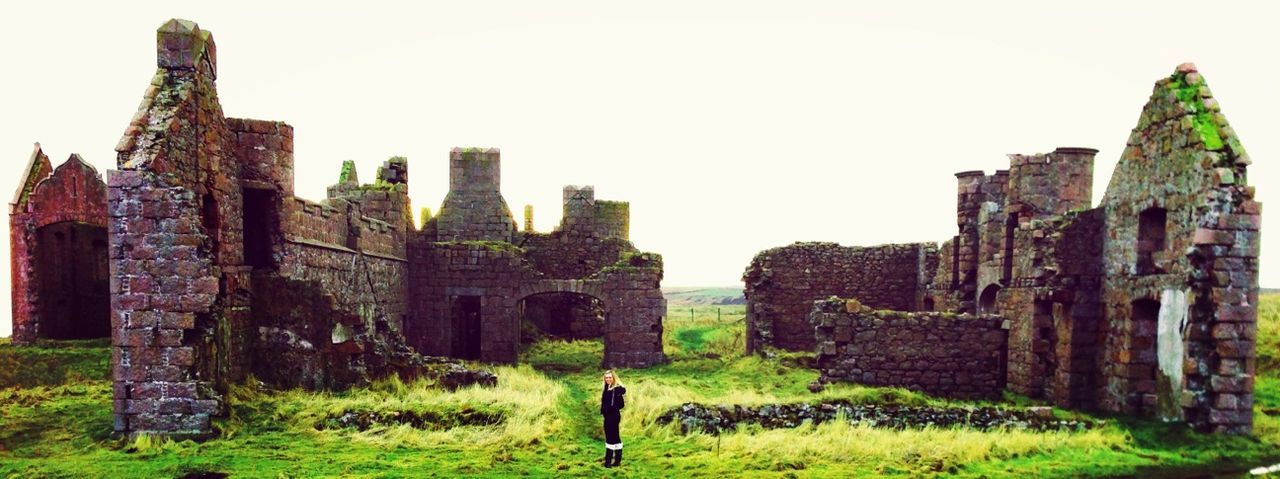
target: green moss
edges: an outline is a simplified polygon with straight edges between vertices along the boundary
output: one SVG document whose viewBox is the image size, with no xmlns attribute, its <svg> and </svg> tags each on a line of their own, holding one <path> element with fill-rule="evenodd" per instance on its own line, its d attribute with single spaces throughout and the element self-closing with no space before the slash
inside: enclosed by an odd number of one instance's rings
<svg viewBox="0 0 1280 479">
<path fill-rule="evenodd" d="M 440 246 L 445 247 L 456 245 L 464 245 L 470 248 L 482 248 L 489 251 L 498 252 L 508 252 L 516 254 L 523 254 L 526 250 L 512 243 L 500 241 L 465 240 L 467 241 L 455 241 L 437 242 L 436 244 Z"/>
<path fill-rule="evenodd" d="M 1199 135 L 1206 148 L 1210 150 L 1219 150 L 1224 146 L 1224 142 L 1220 134 L 1218 125 L 1215 120 L 1213 112 L 1207 110 L 1203 104 L 1203 79 L 1193 85 L 1188 82 L 1185 74 L 1176 74 L 1171 85 L 1177 98 L 1192 115 L 1193 128 Z"/>
<path fill-rule="evenodd" d="M 356 182 L 356 170 L 354 161 L 350 160 L 343 161 L 338 182 L 343 183 Z"/>
<path fill-rule="evenodd" d="M 34 188 L 34 185 L 40 180 L 39 175 L 45 162 L 42 158 L 36 158 L 32 163 L 28 172 L 25 178 L 27 182 L 23 187 L 22 191 L 16 205 L 20 207 L 26 204 L 30 194 Z"/>
</svg>

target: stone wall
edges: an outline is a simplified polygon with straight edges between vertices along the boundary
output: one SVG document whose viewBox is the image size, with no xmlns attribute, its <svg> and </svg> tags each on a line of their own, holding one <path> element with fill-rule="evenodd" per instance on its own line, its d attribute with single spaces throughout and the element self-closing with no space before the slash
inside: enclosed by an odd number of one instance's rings
<svg viewBox="0 0 1280 479">
<path fill-rule="evenodd" d="M 661 339 L 665 303 L 660 290 L 662 267 L 660 256 L 650 254 L 630 255 L 588 277 L 572 279 L 549 278 L 537 271 L 525 257 L 525 250 L 505 242 L 434 242 L 424 233 L 417 233 L 410 239 L 410 263 L 416 266 L 409 272 L 410 314 L 406 333 L 414 347 L 427 354 L 509 363 L 516 361 L 520 339 L 519 322 L 520 303 L 527 298 L 554 293 L 567 293 L 599 299 L 605 312 L 605 355 L 601 363 L 611 367 L 642 367 L 665 362 Z"/>
<path fill-rule="evenodd" d="M 1104 307 L 1109 324 L 1103 373 L 1106 382 L 1100 405 L 1107 410 L 1186 420 L 1201 430 L 1241 433 L 1251 431 L 1258 285 L 1259 206 L 1245 180 L 1250 159 L 1195 65 L 1183 64 L 1169 77 L 1157 82 L 1112 177 L 1102 204 L 1106 215 Z"/>
<path fill-rule="evenodd" d="M 988 315 L 978 316 L 931 312 L 909 313 L 869 309 L 855 300 L 829 299 L 815 302 L 809 318 L 814 329 L 818 355 L 817 364 L 823 382 L 844 381 L 873 386 L 901 387 L 940 396 L 974 399 L 998 399 L 1005 386 L 1005 349 L 1007 338 L 1003 317 Z"/>
<path fill-rule="evenodd" d="M 52 337 L 64 339 L 109 336 L 109 297 L 106 234 L 107 187 L 95 169 L 75 154 L 54 170 L 37 143 L 10 208 L 10 218 L 13 339 L 14 344 L 32 344 L 37 338 Z"/>
<path fill-rule="evenodd" d="M 636 248 L 627 240 L 615 237 L 603 238 L 592 236 L 583 236 L 563 231 L 557 231 L 550 233 L 524 233 L 520 245 L 526 249 L 527 257 L 532 263 L 533 267 L 549 278 L 558 279 L 582 278 L 593 274 L 601 269 L 618 261 L 625 254 L 637 252 Z"/>
<path fill-rule="evenodd" d="M 226 125 L 234 140 L 233 156 L 241 166 L 240 183 L 252 188 L 270 189 L 278 192 L 283 199 L 294 196 L 294 167 L 293 154 L 294 132 L 293 127 L 283 122 L 250 119 L 226 118 Z"/>
<path fill-rule="evenodd" d="M 812 329 L 807 319 L 814 300 L 835 296 L 856 298 L 871 307 L 907 311 L 916 309 L 924 291 L 923 283 L 933 276 L 930 266 L 936 267 L 936 260 L 927 259 L 938 254 L 933 244 L 901 244 L 870 247 L 847 247 L 832 243 L 797 243 L 789 246 L 770 249 L 757 254 L 743 276 L 747 305 L 747 350 L 753 351 L 766 345 L 791 350 L 812 350 L 815 344 Z"/>
<path fill-rule="evenodd" d="M 199 334 L 200 329 L 218 327 L 207 323 L 219 292 L 217 269 L 207 251 L 209 237 L 202 232 L 198 198 L 187 188 L 165 184 L 147 171 L 115 171 L 108 177 L 111 190 L 109 230 L 112 279 L 112 327 L 115 430 L 122 432 L 166 432 L 182 434 L 201 434 L 209 431 L 209 419 L 221 406 L 210 382 L 218 365 L 205 372 L 193 367 L 210 362 L 209 351 L 218 349 Z"/>
<path fill-rule="evenodd" d="M 216 50 L 211 35 L 191 22 L 173 19 L 157 31 L 157 71 L 139 109 L 117 146 L 119 171 L 109 175 L 109 230 L 112 280 L 122 289 L 112 295 L 114 390 L 116 431 L 133 433 L 150 432 L 200 435 L 209 432 L 209 417 L 220 406 L 217 399 L 229 383 L 244 374 L 244 336 L 248 318 L 248 271 L 243 265 L 240 164 L 229 156 L 235 150 L 234 136 L 227 127 L 216 94 Z"/>
<path fill-rule="evenodd" d="M 1012 391 L 1031 397 L 1049 399 L 1063 407 L 1093 408 L 1100 383 L 1099 360 L 1101 355 L 1103 316 L 1100 302 L 1101 266 L 1103 216 L 1100 208 L 1025 222 L 1017 231 L 1012 282 L 1001 294 L 999 310 L 1011 321 L 1009 353 L 1009 386 Z"/>
<path fill-rule="evenodd" d="M 433 220 L 436 224 L 437 237 L 442 241 L 512 241 L 516 226 L 513 216 L 499 189 L 500 181 L 500 151 L 495 148 L 486 149 L 474 148 L 454 148 L 450 153 L 450 189 L 437 215 Z"/>
<path fill-rule="evenodd" d="M 563 187 L 563 207 L 562 220 L 556 231 L 579 237 L 611 238 L 629 239 L 629 202 L 596 200 L 593 186 L 570 186 Z"/>
</svg>

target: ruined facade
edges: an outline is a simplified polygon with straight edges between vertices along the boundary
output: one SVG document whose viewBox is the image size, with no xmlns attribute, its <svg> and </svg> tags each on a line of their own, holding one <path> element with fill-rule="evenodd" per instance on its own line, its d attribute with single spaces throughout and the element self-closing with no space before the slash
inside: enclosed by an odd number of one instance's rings
<svg viewBox="0 0 1280 479">
<path fill-rule="evenodd" d="M 639 367 L 663 362 L 660 324 L 666 308 L 659 289 L 663 269 L 660 255 L 639 252 L 628 240 L 628 204 L 595 200 L 591 189 L 566 188 L 566 222 L 552 233 L 519 232 L 499 190 L 500 157 L 497 149 L 454 149 L 450 154 L 450 191 L 438 213 L 419 230 L 413 223 L 408 194 L 408 163 L 403 157 L 386 160 L 371 183 L 361 183 L 349 161 L 322 202 L 294 197 L 293 128 L 282 122 L 225 117 L 216 94 L 217 56 L 212 36 L 190 21 L 171 20 L 157 31 L 157 71 L 117 147 L 117 167 L 104 181 L 76 155 L 55 170 L 37 146 L 11 205 L 14 292 L 15 343 L 28 344 L 39 338 L 112 337 L 115 430 L 122 433 L 208 434 L 211 416 L 224 412 L 227 386 L 251 374 L 276 386 L 342 389 L 385 375 L 418 376 L 441 355 L 503 363 L 516 361 L 522 311 L 528 306 L 544 316 L 566 314 L 580 304 L 593 304 L 599 327 L 582 334 L 604 336 L 606 366 Z"/>
<path fill-rule="evenodd" d="M 18 344 L 31 343 L 38 338 L 67 339 L 106 337 L 110 333 L 106 210 L 107 188 L 97 171 L 75 154 L 55 169 L 37 143 L 20 180 L 20 186 L 10 206 L 11 269 L 12 275 L 13 341 Z"/>
<path fill-rule="evenodd" d="M 865 249 L 824 246 L 841 254 L 815 255 L 812 244 L 798 244 L 761 253 L 745 273 L 749 331 L 797 330 L 806 315 L 815 343 L 796 341 L 774 334 L 753 334 L 756 345 L 818 350 L 825 379 L 899 385 L 948 394 L 896 367 L 860 356 L 861 351 L 880 350 L 911 365 L 931 358 L 928 346 L 941 339 L 927 334 L 853 337 L 836 325 L 829 306 L 812 302 L 832 295 L 853 298 L 875 308 L 956 313 L 946 323 L 976 314 L 1003 317 L 1008 339 L 981 357 L 1004 357 L 1002 387 L 1064 406 L 1183 420 L 1204 431 L 1245 434 L 1251 431 L 1257 306 L 1260 205 L 1245 180 L 1250 160 L 1195 66 L 1186 63 L 1156 85 L 1113 173 L 1101 205 L 1091 206 L 1094 149 L 1061 147 L 1048 154 L 1010 155 L 1010 168 L 988 176 L 979 171 L 958 172 L 957 235 L 941 245 L 933 261 L 899 261 L 906 270 L 883 274 L 883 256 L 859 254 L 891 247 Z M 932 312 L 893 317 L 907 325 L 938 320 Z M 839 286 L 862 277 L 885 278 L 872 288 Z M 883 297 L 918 298 L 911 308 L 882 302 Z M 812 303 L 808 312 L 795 305 L 805 298 Z M 990 370 L 974 362 L 971 374 Z M 927 278 L 915 285 L 904 279 L 914 276 Z M 812 258 L 806 261 L 779 261 L 791 257 Z"/>
</svg>

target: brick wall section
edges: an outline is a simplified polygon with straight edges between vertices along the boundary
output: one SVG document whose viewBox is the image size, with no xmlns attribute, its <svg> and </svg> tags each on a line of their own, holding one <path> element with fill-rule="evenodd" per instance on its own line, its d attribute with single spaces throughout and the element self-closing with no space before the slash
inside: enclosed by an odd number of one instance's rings
<svg viewBox="0 0 1280 479">
<path fill-rule="evenodd" d="M 293 154 L 294 132 L 293 127 L 282 122 L 239 118 L 226 118 L 226 125 L 234 139 L 234 147 L 233 156 L 241 166 L 240 182 L 251 187 L 274 189 L 281 198 L 291 198 L 294 193 L 294 159 Z"/>
<path fill-rule="evenodd" d="M 813 301 L 831 296 L 852 297 L 874 308 L 910 311 L 915 310 L 924 286 L 920 283 L 930 276 L 925 270 L 930 263 L 924 256 L 937 256 L 936 248 L 931 244 L 904 244 L 869 247 L 847 247 L 832 243 L 798 243 L 771 249 L 757 254 L 743 276 L 747 305 L 747 347 L 750 352 L 767 345 L 790 350 L 812 350 L 815 344 L 811 327 L 807 320 Z"/>
<path fill-rule="evenodd" d="M 33 249 L 35 241 L 35 229 L 30 217 L 29 195 L 37 183 L 52 173 L 51 163 L 37 143 L 25 168 L 17 190 L 10 206 L 9 226 L 10 230 L 10 242 L 12 334 L 11 338 L 14 344 L 32 344 L 38 336 L 38 277 L 35 269 L 36 257 Z"/>
<path fill-rule="evenodd" d="M 116 431 L 133 433 L 146 432 L 199 435 L 208 433 L 209 415 L 218 409 L 217 396 L 244 373 L 245 330 L 248 323 L 248 271 L 243 265 L 240 164 L 230 156 L 234 150 L 234 135 L 227 128 L 216 94 L 216 50 L 211 35 L 189 21 L 171 20 L 157 31 L 157 71 L 139 109 L 117 147 L 119 172 L 110 176 L 110 238 L 112 277 L 129 292 L 112 293 Z"/>
<path fill-rule="evenodd" d="M 822 382 L 845 381 L 874 386 L 901 387 L 940 396 L 973 399 L 997 399 L 1004 388 L 1004 350 L 1007 339 L 1003 317 L 988 315 L 976 316 L 931 312 L 909 313 L 868 309 L 855 300 L 829 299 L 815 302 L 809 318 L 814 327 L 818 355 L 817 364 Z"/>
<path fill-rule="evenodd" d="M 453 242 L 435 242 L 418 233 L 410 241 L 409 258 L 414 267 L 409 271 L 410 315 L 406 333 L 411 344 L 425 355 L 456 356 L 453 345 L 454 333 L 451 318 L 451 301 L 460 296 L 481 296 L 481 324 L 479 329 L 482 340 L 478 359 L 491 362 L 515 363 L 519 341 L 519 326 L 515 312 L 516 295 L 522 279 L 534 275 L 528 265 L 521 260 L 519 250 L 509 243 Z"/>
<path fill-rule="evenodd" d="M 179 434 L 203 434 L 209 430 L 209 418 L 221 405 L 194 366 L 198 360 L 195 344 L 203 340 L 195 332 L 198 316 L 209 313 L 220 289 L 216 269 L 207 250 L 209 239 L 202 231 L 197 197 L 187 188 L 169 185 L 146 171 L 117 171 L 109 175 L 110 199 L 109 231 L 112 278 L 112 327 L 115 430 L 123 432 L 167 432 Z"/>
<path fill-rule="evenodd" d="M 64 222 L 75 222 L 106 229 L 107 188 L 96 170 L 74 154 L 55 170 L 37 144 L 26 170 L 26 174 L 10 208 L 13 332 L 12 339 L 15 344 L 30 344 L 44 335 L 41 331 L 41 304 L 40 283 L 42 276 L 38 266 L 39 251 L 38 232 L 43 227 Z M 91 275 L 92 271 L 81 271 L 80 275 Z M 101 294 L 108 294 L 105 283 Z"/>
</svg>

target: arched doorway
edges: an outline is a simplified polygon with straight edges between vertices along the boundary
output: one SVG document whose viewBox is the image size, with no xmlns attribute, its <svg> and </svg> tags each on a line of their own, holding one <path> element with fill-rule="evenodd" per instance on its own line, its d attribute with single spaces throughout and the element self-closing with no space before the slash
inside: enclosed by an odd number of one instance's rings
<svg viewBox="0 0 1280 479">
<path fill-rule="evenodd" d="M 996 301 L 997 295 L 1001 288 L 995 284 L 991 284 L 984 289 L 979 297 L 978 308 L 978 312 L 982 314 L 994 314 L 998 313 L 998 309 Z"/>
<path fill-rule="evenodd" d="M 35 250 L 38 275 L 39 310 L 41 321 L 38 336 L 51 339 L 78 339 L 110 337 L 110 306 L 107 232 L 105 227 L 74 221 L 64 221 L 37 228 Z"/>
</svg>

